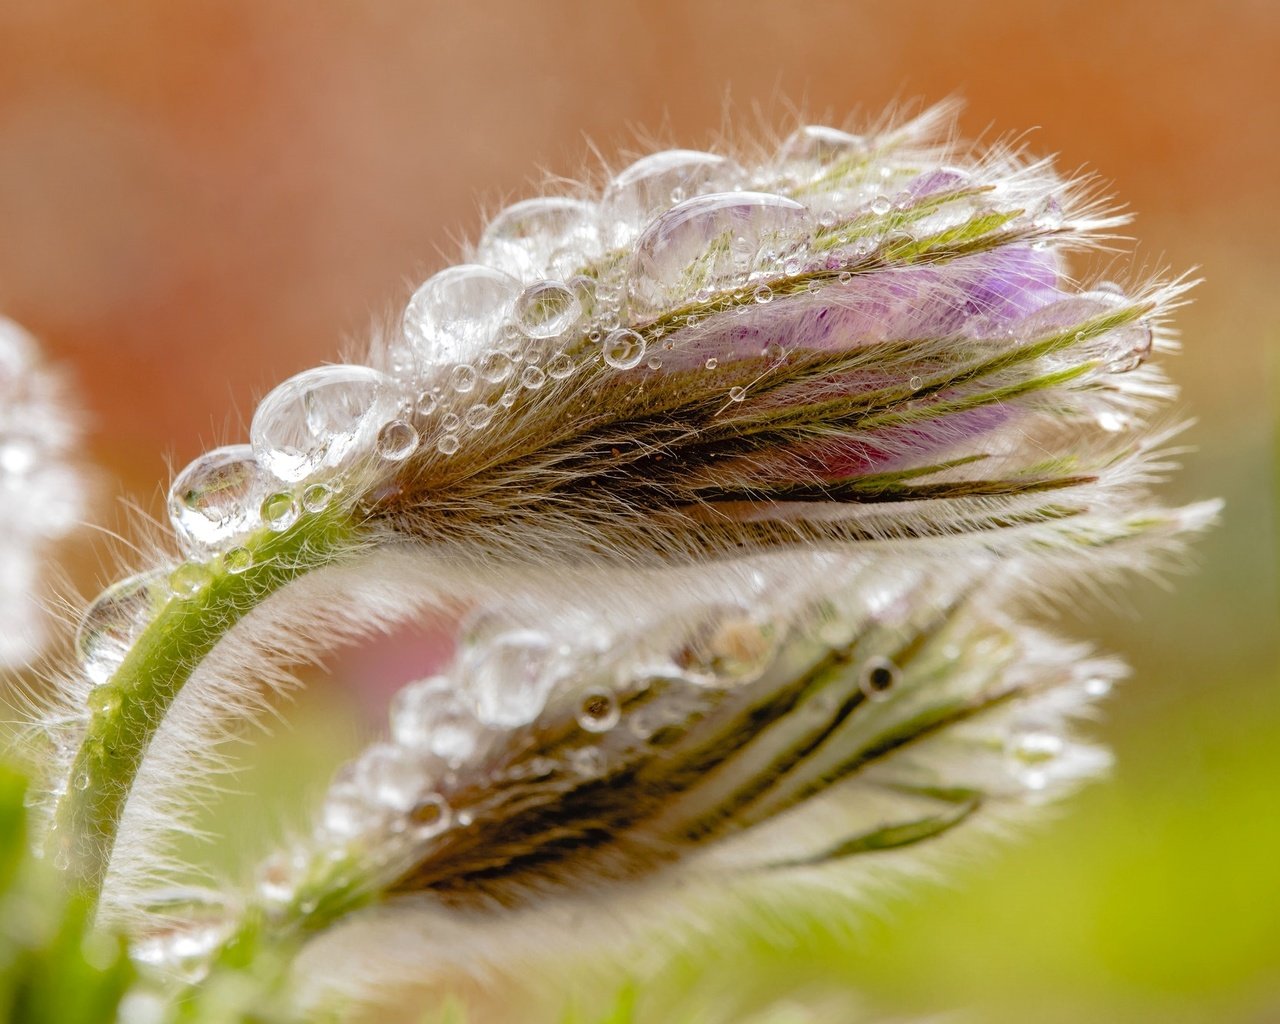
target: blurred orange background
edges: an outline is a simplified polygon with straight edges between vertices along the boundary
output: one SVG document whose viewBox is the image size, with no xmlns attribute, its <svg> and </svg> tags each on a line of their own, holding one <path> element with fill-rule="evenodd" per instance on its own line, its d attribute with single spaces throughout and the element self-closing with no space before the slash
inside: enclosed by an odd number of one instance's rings
<svg viewBox="0 0 1280 1024">
<path fill-rule="evenodd" d="M 95 521 L 129 531 L 113 497 L 126 497 L 159 516 L 170 470 L 216 443 L 243 439 L 255 399 L 286 376 L 357 346 L 371 323 L 404 301 L 414 283 L 457 257 L 457 239 L 476 235 L 485 209 L 531 194 L 538 169 L 571 176 L 593 161 L 589 141 L 610 158 L 637 146 L 641 131 L 689 148 L 709 145 L 723 125 L 789 127 L 798 119 L 875 117 L 889 102 L 963 97 L 965 133 L 990 137 L 1028 129 L 1035 152 L 1057 152 L 1061 169 L 1095 169 L 1137 215 L 1138 261 L 1204 275 L 1193 305 L 1179 316 L 1187 348 L 1170 369 L 1185 391 L 1179 408 L 1200 418 L 1170 500 L 1226 495 L 1225 524 L 1197 548 L 1198 574 L 1172 595 L 1137 586 L 1123 613 L 1094 613 L 1085 627 L 1138 665 L 1138 680 L 1116 699 L 1108 733 L 1122 760 L 1110 814 L 1142 819 L 1146 789 L 1124 789 L 1126 755 L 1142 766 L 1149 730 L 1162 728 L 1191 787 L 1237 784 L 1215 752 L 1246 721 L 1280 724 L 1277 696 L 1276 406 L 1280 391 L 1280 294 L 1276 240 L 1280 235 L 1280 7 L 1268 0 L 1210 4 L 1170 2 L 798 3 L 733 2 L 345 3 L 6 0 L 0 11 L 0 310 L 29 327 L 74 380 L 89 421 L 88 459 L 103 469 Z M 1234 1009 L 1184 1019 L 1280 1020 L 1280 927 L 1262 924 L 1245 939 L 1249 974 L 1215 975 L 1185 998 Z M 1176 925 L 1195 944 L 1197 924 L 1280 903 L 1275 880 L 1251 882 L 1186 910 Z M 1161 1000 L 1110 1005 L 1118 1020 L 1163 1019 L 1182 991 L 1174 966 L 1141 975 Z M 1244 768 L 1257 794 L 1280 792 L 1280 763 L 1274 758 Z M 69 572 L 86 591 L 101 580 L 103 557 L 91 550 Z M 1200 733 L 1188 706 L 1230 709 L 1219 733 Z M 1076 984 L 1070 971 L 1043 979 L 1035 999 Z M 977 998 L 954 978 L 947 1000 Z M 1237 842 L 1280 841 L 1275 830 Z M 1028 955 L 1010 962 L 1034 973 Z"/>
</svg>

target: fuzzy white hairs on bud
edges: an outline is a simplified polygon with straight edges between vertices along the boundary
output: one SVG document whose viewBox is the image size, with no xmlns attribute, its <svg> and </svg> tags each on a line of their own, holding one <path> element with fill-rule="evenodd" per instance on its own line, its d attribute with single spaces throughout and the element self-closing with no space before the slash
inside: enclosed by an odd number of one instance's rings
<svg viewBox="0 0 1280 1024">
<path fill-rule="evenodd" d="M 1173 347 L 1168 321 L 1186 281 L 1077 282 L 1067 258 L 1110 240 L 1120 224 L 1092 190 L 1008 145 L 977 153 L 955 142 L 947 106 L 862 134 L 810 125 L 755 153 L 656 152 L 592 186 L 518 202 L 493 218 L 467 260 L 426 280 L 364 364 L 323 365 L 282 383 L 257 406 L 246 443 L 213 450 L 179 472 L 169 495 L 176 555 L 108 589 L 84 614 L 77 667 L 45 724 L 64 753 L 53 769 L 46 843 L 72 883 L 138 936 L 138 958 L 163 970 L 198 968 L 250 920 L 314 939 L 300 961 L 314 1000 L 416 1005 L 423 995 L 563 950 L 600 950 L 653 927 L 689 926 L 726 897 L 850 889 L 860 864 L 910 871 L 909 855 L 983 819 L 996 824 L 1095 775 L 1108 760 L 1071 725 L 1122 673 L 1118 663 L 1052 637 L 1026 621 L 1034 608 L 1154 567 L 1214 516 L 1214 504 L 1166 510 L 1151 499 L 1174 430 L 1150 422 L 1174 391 L 1153 357 Z M 255 883 L 194 915 L 153 900 L 170 867 L 165 838 L 183 830 L 237 717 L 257 710 L 259 681 L 288 686 L 290 667 L 439 607 L 470 610 L 454 664 L 395 698 L 388 736 L 338 773 L 313 828 L 265 859 Z"/>
</svg>

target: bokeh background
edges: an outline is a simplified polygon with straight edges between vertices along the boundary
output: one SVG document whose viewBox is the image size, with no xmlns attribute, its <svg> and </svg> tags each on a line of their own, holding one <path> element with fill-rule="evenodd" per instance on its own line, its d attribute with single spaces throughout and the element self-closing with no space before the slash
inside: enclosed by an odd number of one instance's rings
<svg viewBox="0 0 1280 1024">
<path fill-rule="evenodd" d="M 169 473 L 210 445 L 244 437 L 253 402 L 276 382 L 353 344 L 480 227 L 482 210 L 528 195 L 537 168 L 574 176 L 598 148 L 613 157 L 647 137 L 705 147 L 725 124 L 789 128 L 799 118 L 874 116 L 889 102 L 964 97 L 966 133 L 990 137 L 1030 129 L 1034 149 L 1058 154 L 1062 169 L 1095 169 L 1137 214 L 1138 261 L 1204 276 L 1180 322 L 1187 346 L 1171 368 L 1198 423 L 1170 499 L 1226 496 L 1224 524 L 1195 549 L 1196 572 L 1167 589 L 1141 582 L 1107 608 L 1083 610 L 1070 626 L 1130 658 L 1137 671 L 1098 727 L 1119 757 L 1113 780 L 1086 793 L 1035 835 L 916 893 L 887 896 L 840 935 L 806 925 L 782 943 L 725 930 L 716 955 L 683 966 L 639 999 L 643 1019 L 681 1020 L 728 991 L 745 1006 L 791 996 L 843 1021 L 850 996 L 889 1016 L 967 1008 L 978 1021 L 1280 1021 L 1280 611 L 1277 596 L 1277 408 L 1280 403 L 1280 113 L 1280 8 L 1268 0 L 1221 2 L 852 2 L 371 2 L 6 0 L 0 7 L 0 308 L 39 335 L 77 387 L 89 427 L 85 459 L 99 467 L 93 521 L 130 538 L 138 529 L 124 501 L 159 516 Z M 200 855 L 235 862 L 357 742 L 369 701 L 351 682 L 378 674 L 367 651 L 323 674 L 285 715 L 292 727 L 254 744 L 241 789 L 274 793 L 276 802 L 231 797 L 235 838 Z M 91 534 L 69 553 L 69 585 L 88 593 L 117 571 L 112 545 Z"/>
</svg>

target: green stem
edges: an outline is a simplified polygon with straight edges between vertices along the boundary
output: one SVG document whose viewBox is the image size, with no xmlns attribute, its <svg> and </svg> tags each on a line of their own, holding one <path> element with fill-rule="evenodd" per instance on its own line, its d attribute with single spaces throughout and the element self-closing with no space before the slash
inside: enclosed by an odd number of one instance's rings
<svg viewBox="0 0 1280 1024">
<path fill-rule="evenodd" d="M 182 687 L 217 644 L 248 612 L 290 581 L 336 560 L 360 541 L 360 529 L 349 508 L 337 505 L 321 512 L 304 516 L 284 532 L 260 531 L 243 545 L 252 556 L 252 564 L 241 572 L 232 572 L 219 560 L 208 563 L 209 579 L 190 597 L 171 596 L 163 602 L 110 680 L 93 690 L 89 701 L 92 714 L 70 772 L 67 788 L 56 809 L 51 840 L 55 864 L 65 872 L 69 885 L 92 902 L 98 899 L 111 857 L 123 812 L 149 744 Z"/>
</svg>

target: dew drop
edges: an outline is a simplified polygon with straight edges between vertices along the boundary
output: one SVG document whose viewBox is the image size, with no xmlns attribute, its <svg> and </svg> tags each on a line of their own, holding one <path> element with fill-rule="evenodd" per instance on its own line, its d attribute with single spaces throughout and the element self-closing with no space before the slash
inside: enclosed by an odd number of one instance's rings
<svg viewBox="0 0 1280 1024">
<path fill-rule="evenodd" d="M 301 499 L 302 509 L 313 514 L 323 511 L 329 504 L 334 493 L 331 487 L 323 483 L 310 484 L 303 490 Z"/>
<path fill-rule="evenodd" d="M 206 553 L 220 549 L 253 531 L 259 525 L 258 510 L 265 485 L 262 473 L 250 445 L 234 445 L 216 449 L 199 456 L 177 475 L 168 493 L 168 509 L 171 521 L 186 551 L 193 553 Z"/>
<path fill-rule="evenodd" d="M 169 575 L 169 583 L 172 594 L 176 597 L 183 600 L 195 597 L 209 583 L 211 576 L 209 569 L 206 565 L 196 562 L 186 562 L 175 568 Z"/>
<path fill-rule="evenodd" d="M 515 304 L 515 318 L 524 334 L 531 338 L 542 339 L 557 337 L 570 329 L 582 316 L 582 307 L 574 291 L 561 281 L 547 280 L 533 284 L 522 292 Z"/>
<path fill-rule="evenodd" d="M 438 396 L 434 391 L 428 390 L 424 390 L 419 394 L 416 404 L 416 408 L 419 413 L 425 416 L 430 416 L 437 409 L 439 402 Z"/>
<path fill-rule="evenodd" d="M 298 504 L 293 495 L 287 492 L 277 492 L 264 499 L 261 508 L 262 521 L 272 530 L 276 532 L 282 532 L 290 528 L 298 520 L 300 512 Z"/>
<path fill-rule="evenodd" d="M 469 408 L 464 415 L 463 419 L 467 427 L 474 430 L 480 430 L 487 426 L 492 420 L 496 411 L 493 406 L 482 403 L 477 403 Z"/>
<path fill-rule="evenodd" d="M 914 375 L 909 378 L 908 385 L 911 391 L 918 391 L 923 385 L 923 380 L 921 376 L 917 375 Z"/>
<path fill-rule="evenodd" d="M 547 374 L 554 379 L 565 379 L 574 372 L 574 363 L 571 357 L 565 353 L 559 353 L 550 360 L 546 369 Z"/>
<path fill-rule="evenodd" d="M 458 450 L 462 446 L 462 442 L 458 440 L 458 434 L 442 434 L 436 442 L 436 450 L 442 455 L 451 455 Z"/>
<path fill-rule="evenodd" d="M 617 370 L 631 369 L 639 364 L 645 353 L 645 342 L 642 336 L 636 332 L 625 328 L 621 328 L 611 332 L 602 344 L 602 352 L 605 363 Z"/>
<path fill-rule="evenodd" d="M 859 690 L 870 700 L 885 700 L 901 679 L 901 670 L 893 661 L 884 657 L 876 656 L 870 658 L 861 666 L 858 677 Z"/>
<path fill-rule="evenodd" d="M 258 463 L 278 480 L 297 482 L 320 471 L 335 469 L 368 452 L 373 446 L 380 426 L 395 415 L 400 403 L 399 392 L 391 378 L 367 366 L 336 365 L 313 368 L 285 381 L 265 397 L 256 410 L 250 428 L 252 448 Z"/>
<path fill-rule="evenodd" d="M 746 389 L 739 386 L 734 386 L 729 390 L 728 397 L 731 402 L 738 403 L 744 401 L 747 395 Z"/>
<path fill-rule="evenodd" d="M 585 264 L 599 247 L 596 225 L 596 209 L 593 204 L 566 197 L 538 197 L 514 204 L 498 214 L 485 230 L 477 251 L 478 261 L 525 281 L 532 281 L 549 276 L 545 273 L 554 266 L 572 275 L 578 268 L 574 264 Z"/>
<path fill-rule="evenodd" d="M 710 370 L 715 370 L 718 365 L 718 359 L 715 357 L 708 357 L 704 364 L 705 369 Z"/>
<path fill-rule="evenodd" d="M 766 304 L 772 301 L 773 297 L 773 292 L 769 285 L 762 284 L 755 288 L 753 294 L 754 301 L 758 304 Z"/>
<path fill-rule="evenodd" d="M 397 419 L 386 423 L 379 432 L 376 446 L 378 454 L 386 461 L 399 462 L 405 460 L 417 449 L 420 440 L 418 432 L 412 424 L 405 420 Z"/>
<path fill-rule="evenodd" d="M 868 142 L 864 137 L 821 125 L 806 125 L 796 130 L 782 143 L 777 155 L 777 161 L 802 178 L 806 179 L 815 174 L 819 174 L 828 169 L 829 165 L 851 163 L 865 158 L 869 152 Z"/>
<path fill-rule="evenodd" d="M 581 728 L 592 733 L 602 733 L 611 729 L 619 722 L 621 711 L 616 695 L 605 689 L 595 689 L 584 694 L 579 702 L 576 718 Z"/>
<path fill-rule="evenodd" d="M 803 271 L 804 267 L 803 261 L 796 257 L 791 257 L 784 262 L 784 273 L 789 277 L 793 277 L 797 276 Z"/>
<path fill-rule="evenodd" d="M 391 732 L 397 742 L 409 748 L 433 754 L 455 767 L 472 758 L 487 734 L 453 683 L 447 677 L 435 676 L 406 686 L 393 697 L 390 709 Z"/>
<path fill-rule="evenodd" d="M 893 205 L 891 199 L 886 195 L 881 194 L 876 196 L 870 203 L 870 208 L 872 213 L 878 216 L 883 216 L 887 214 L 891 211 Z"/>
<path fill-rule="evenodd" d="M 150 615 L 168 593 L 163 571 L 154 571 L 129 577 L 114 584 L 102 592 L 87 608 L 77 628 L 74 643 L 82 667 L 89 680 L 96 685 L 105 682 L 119 667 L 135 638 L 141 633 Z"/>
<path fill-rule="evenodd" d="M 468 363 L 462 363 L 453 368 L 449 376 L 448 387 L 454 392 L 460 394 L 470 393 L 476 385 L 478 376 L 476 369 Z"/>
<path fill-rule="evenodd" d="M 469 362 L 491 344 L 520 291 L 520 282 L 508 274 L 486 266 L 463 264 L 445 269 L 428 280 L 414 293 L 404 314 L 403 331 L 420 361 L 427 366 Z"/>
<path fill-rule="evenodd" d="M 326 795 L 321 814 L 322 827 L 329 836 L 342 840 L 354 838 L 376 823 L 376 816 L 369 806 L 368 797 L 357 787 L 349 783 L 335 783 Z"/>
<path fill-rule="evenodd" d="M 252 567 L 254 563 L 253 553 L 246 547 L 236 547 L 226 551 L 222 558 L 222 564 L 227 572 L 236 575 L 243 573 Z"/>
<path fill-rule="evenodd" d="M 1109 695 L 1112 689 L 1112 681 L 1104 677 L 1092 677 L 1084 682 L 1084 691 L 1089 697 L 1100 698 Z"/>
<path fill-rule="evenodd" d="M 479 374 L 486 381 L 490 383 L 501 383 L 509 378 L 513 372 L 515 366 L 510 356 L 503 352 L 495 351 L 488 353 L 479 360 Z"/>
<path fill-rule="evenodd" d="M 511 728 L 527 724 L 540 714 L 556 675 L 556 652 L 549 638 L 535 630 L 515 629 L 483 640 L 464 655 L 461 673 L 475 702 L 478 717 L 484 724 L 500 728 Z"/>
<path fill-rule="evenodd" d="M 1097 414 L 1097 424 L 1102 430 L 1109 433 L 1117 433 L 1123 431 L 1128 424 L 1127 416 L 1108 410 Z"/>
<path fill-rule="evenodd" d="M 530 390 L 536 390 L 541 388 L 546 382 L 546 372 L 539 367 L 530 365 L 525 367 L 522 373 L 520 382 L 523 387 Z"/>
<path fill-rule="evenodd" d="M 363 752 L 355 768 L 355 774 L 359 785 L 376 802 L 396 810 L 405 811 L 415 804 L 427 782 L 423 764 L 411 752 L 393 744 L 381 743 L 370 747 Z"/>
<path fill-rule="evenodd" d="M 690 298 L 698 289 L 739 286 L 753 271 L 770 266 L 779 256 L 784 260 L 809 241 L 813 225 L 809 212 L 798 202 L 766 192 L 713 193 L 689 199 L 662 214 L 645 229 L 635 244 L 630 267 L 629 290 L 634 312 L 642 316 L 655 315 L 670 304 Z"/>
<path fill-rule="evenodd" d="M 741 169 L 731 161 L 719 155 L 691 150 L 671 150 L 647 155 L 624 169 L 606 186 L 602 201 L 602 221 L 610 226 L 610 245 L 625 245 L 656 215 L 673 204 L 714 187 L 726 188 L 741 177 Z"/>
<path fill-rule="evenodd" d="M 440 428 L 446 432 L 454 432 L 458 430 L 461 425 L 461 418 L 457 413 L 449 412 L 440 418 Z"/>
<path fill-rule="evenodd" d="M 419 800 L 412 809 L 409 816 L 414 838 L 421 841 L 432 838 L 449 828 L 453 820 L 452 809 L 443 796 L 437 793 L 432 793 Z"/>
</svg>

